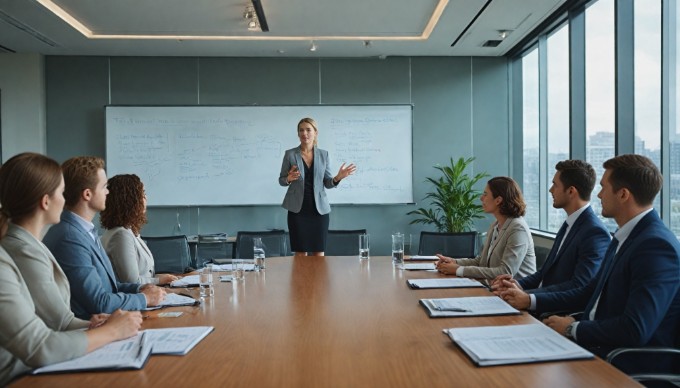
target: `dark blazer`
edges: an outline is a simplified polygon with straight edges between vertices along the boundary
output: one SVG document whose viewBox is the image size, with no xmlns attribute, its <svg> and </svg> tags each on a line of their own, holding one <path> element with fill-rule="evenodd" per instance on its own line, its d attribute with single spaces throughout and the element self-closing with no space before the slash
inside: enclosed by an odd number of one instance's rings
<svg viewBox="0 0 680 388">
<path fill-rule="evenodd" d="M 288 187 L 282 206 L 290 212 L 297 213 L 301 210 L 304 196 L 304 180 L 310 178 L 304 176 L 304 162 L 301 155 L 300 146 L 285 151 L 279 178 L 280 185 Z M 314 194 L 317 211 L 322 215 L 329 213 L 331 210 L 324 187 L 329 189 L 337 187 L 333 182 L 333 176 L 331 172 L 328 152 L 324 150 L 314 147 Z M 289 170 L 293 165 L 297 165 L 301 175 L 299 179 L 287 185 L 286 181 Z"/>
<path fill-rule="evenodd" d="M 82 229 L 75 219 L 76 215 L 66 209 L 61 216 L 61 222 L 51 227 L 43 239 L 43 243 L 49 248 L 69 280 L 71 291 L 71 307 L 76 316 L 82 319 L 89 319 L 92 314 L 103 313 L 111 313 L 117 309 L 130 310 L 141 310 L 146 308 L 146 299 L 144 295 L 138 293 L 139 283 L 119 283 L 115 277 L 110 261 L 103 248 L 98 247 L 90 234 Z"/>
<path fill-rule="evenodd" d="M 613 348 L 625 346 L 674 346 L 677 340 L 680 321 L 680 243 L 670 230 L 663 224 L 656 211 L 651 211 L 640 220 L 608 265 L 606 258 L 598 274 L 587 286 L 561 292 L 536 294 L 536 308 L 542 312 L 560 310 L 581 311 L 594 301 L 598 281 L 606 270 L 610 270 L 600 297 L 593 321 L 584 314 L 576 330 L 577 343 L 604 357 Z"/>
<path fill-rule="evenodd" d="M 531 293 L 562 291 L 587 285 L 597 273 L 611 239 L 608 231 L 589 205 L 575 221 L 566 237 L 562 243 L 562 247 L 557 255 L 558 244 L 554 244 L 542 268 L 533 274 L 517 281 L 523 288 Z M 542 288 L 538 287 L 542 280 Z"/>
</svg>

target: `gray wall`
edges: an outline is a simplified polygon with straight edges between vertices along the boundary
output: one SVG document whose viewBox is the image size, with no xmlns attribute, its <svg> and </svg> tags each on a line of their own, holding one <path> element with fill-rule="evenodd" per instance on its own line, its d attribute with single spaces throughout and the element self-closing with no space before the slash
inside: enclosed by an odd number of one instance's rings
<svg viewBox="0 0 680 388">
<path fill-rule="evenodd" d="M 85 154 L 105 156 L 104 105 L 236 105 L 353 104 L 414 104 L 413 141 L 414 198 L 420 202 L 430 187 L 424 183 L 425 177 L 434 175 L 433 165 L 447 163 L 450 157 L 477 157 L 472 172 L 485 171 L 492 175 L 509 175 L 508 72 L 506 58 L 434 57 L 399 57 L 384 59 L 293 59 L 212 58 L 82 57 L 45 57 L 47 116 L 47 154 L 60 162 L 72 156 Z M 240 230 L 286 229 L 286 211 L 276 206 L 149 208 L 149 223 L 141 233 L 145 235 L 171 235 L 178 215 L 183 232 L 187 234 L 222 232 L 233 234 Z M 389 235 L 395 231 L 418 234 L 424 227 L 408 225 L 412 218 L 405 214 L 423 203 L 412 205 L 352 206 L 334 206 L 331 215 L 331 229 L 367 228 L 372 237 L 372 254 L 389 254 Z M 295 129 L 291 128 L 290 147 L 297 145 Z M 488 219 L 477 224 L 479 229 L 486 230 Z M 271 179 L 276 179 L 277 171 L 273 171 Z"/>
</svg>

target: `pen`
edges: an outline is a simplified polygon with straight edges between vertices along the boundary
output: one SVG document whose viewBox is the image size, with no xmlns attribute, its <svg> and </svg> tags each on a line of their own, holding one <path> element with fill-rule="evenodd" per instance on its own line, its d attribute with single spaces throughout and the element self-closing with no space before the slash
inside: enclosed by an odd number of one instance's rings
<svg viewBox="0 0 680 388">
<path fill-rule="evenodd" d="M 463 312 L 471 312 L 470 310 L 454 307 L 446 307 L 436 306 L 435 308 L 439 311 L 444 311 Z"/>
</svg>

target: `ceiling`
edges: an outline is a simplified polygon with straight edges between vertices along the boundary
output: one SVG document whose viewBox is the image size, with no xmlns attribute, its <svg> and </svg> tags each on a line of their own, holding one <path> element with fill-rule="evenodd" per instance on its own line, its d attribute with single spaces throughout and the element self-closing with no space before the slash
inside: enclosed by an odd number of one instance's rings
<svg viewBox="0 0 680 388">
<path fill-rule="evenodd" d="M 564 0 L 260 0 L 270 32 L 248 31 L 244 13 L 251 0 L 0 0 L 0 52 L 39 53 L 46 55 L 175 56 L 302 57 L 463 56 L 502 56 L 561 5 Z M 499 31 L 510 31 L 497 47 L 482 47 L 487 40 L 501 40 Z M 313 41 L 317 51 L 309 51 Z"/>
</svg>

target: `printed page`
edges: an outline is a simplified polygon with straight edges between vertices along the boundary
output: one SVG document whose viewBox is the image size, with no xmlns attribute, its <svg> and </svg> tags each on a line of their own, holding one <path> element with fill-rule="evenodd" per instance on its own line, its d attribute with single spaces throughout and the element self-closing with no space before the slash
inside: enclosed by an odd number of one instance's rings
<svg viewBox="0 0 680 388">
<path fill-rule="evenodd" d="M 480 287 L 484 287 L 479 281 L 467 278 L 435 278 L 433 279 L 408 279 L 408 282 L 411 287 L 420 289 L 437 288 L 457 288 Z"/>
</svg>

